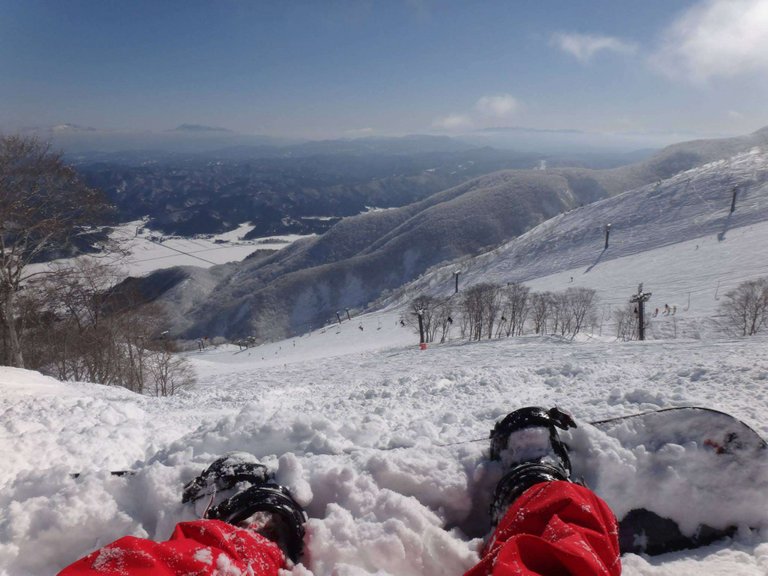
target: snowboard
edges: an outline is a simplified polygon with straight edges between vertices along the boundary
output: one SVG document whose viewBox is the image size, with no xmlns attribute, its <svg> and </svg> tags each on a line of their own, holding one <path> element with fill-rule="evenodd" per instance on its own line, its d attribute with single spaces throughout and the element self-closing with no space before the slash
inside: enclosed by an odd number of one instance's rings
<svg viewBox="0 0 768 576">
<path fill-rule="evenodd" d="M 572 466 L 572 479 L 583 483 L 606 501 L 619 519 L 619 539 L 621 551 L 653 555 L 706 545 L 721 538 L 733 535 L 740 526 L 757 526 L 766 522 L 765 495 L 768 491 L 768 445 L 752 428 L 729 414 L 701 407 L 682 407 L 665 409 L 593 422 L 559 434 L 569 449 Z"/>
</svg>

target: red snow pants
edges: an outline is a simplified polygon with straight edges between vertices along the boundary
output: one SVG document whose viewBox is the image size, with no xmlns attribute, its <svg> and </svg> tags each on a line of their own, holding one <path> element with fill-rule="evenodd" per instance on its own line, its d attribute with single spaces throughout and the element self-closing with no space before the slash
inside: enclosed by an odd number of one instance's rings
<svg viewBox="0 0 768 576">
<path fill-rule="evenodd" d="M 533 486 L 514 502 L 498 526 L 484 551 L 482 561 L 464 576 L 618 576 L 621 572 L 616 519 L 606 504 L 586 488 L 566 482 L 549 482 Z M 233 526 L 217 520 L 200 520 L 178 524 L 170 540 L 160 543 L 133 537 L 124 537 L 65 568 L 58 576 L 210 576 L 214 574 L 247 574 L 255 576 L 278 576 L 279 569 L 285 565 L 284 557 L 278 546 L 255 532 Z"/>
<path fill-rule="evenodd" d="M 253 531 L 233 526 L 218 520 L 198 520 L 198 521 L 179 523 L 168 541 L 157 543 L 149 540 L 133 537 L 124 537 L 103 548 L 88 555 L 61 571 L 58 576 L 206 576 L 216 574 L 237 574 L 259 576 L 277 576 L 279 569 L 285 566 L 284 554 L 276 544 Z"/>
<path fill-rule="evenodd" d="M 483 551 L 483 559 L 464 576 L 617 576 L 621 574 L 621 568 L 618 538 L 618 526 L 614 515 L 606 503 L 585 487 L 567 482 L 557 481 L 537 484 L 528 489 L 510 507 Z"/>
</svg>

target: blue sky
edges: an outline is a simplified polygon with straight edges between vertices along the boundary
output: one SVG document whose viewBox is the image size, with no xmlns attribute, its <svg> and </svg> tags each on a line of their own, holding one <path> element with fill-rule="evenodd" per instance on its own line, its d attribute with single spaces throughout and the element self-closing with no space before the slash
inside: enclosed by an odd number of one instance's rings
<svg viewBox="0 0 768 576">
<path fill-rule="evenodd" d="M 650 132 L 711 135 L 746 133 L 768 124 L 768 0 L 520 0 L 244 1 L 0 0 L 0 130 L 65 123 L 115 130 L 164 130 L 186 123 L 220 126 L 240 132 L 317 138 L 374 134 L 435 133 L 458 134 L 487 127 L 506 126 L 610 132 Z"/>
</svg>

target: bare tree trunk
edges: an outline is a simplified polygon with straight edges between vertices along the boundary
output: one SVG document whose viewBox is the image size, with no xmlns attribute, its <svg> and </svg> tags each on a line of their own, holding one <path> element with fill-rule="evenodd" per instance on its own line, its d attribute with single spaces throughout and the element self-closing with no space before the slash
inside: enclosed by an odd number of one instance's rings
<svg viewBox="0 0 768 576">
<path fill-rule="evenodd" d="M 11 366 L 20 368 L 24 368 L 24 362 L 21 344 L 15 322 L 15 301 L 13 289 L 6 289 L 0 302 L 0 321 L 2 321 L 7 337 L 7 358 Z"/>
</svg>

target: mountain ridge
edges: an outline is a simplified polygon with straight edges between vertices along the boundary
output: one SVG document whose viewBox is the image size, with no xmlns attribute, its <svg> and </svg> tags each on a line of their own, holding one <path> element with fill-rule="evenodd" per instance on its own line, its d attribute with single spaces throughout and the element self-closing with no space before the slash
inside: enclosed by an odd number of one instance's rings
<svg viewBox="0 0 768 576">
<path fill-rule="evenodd" d="M 389 290 L 395 290 L 437 264 L 477 254 L 501 244 L 560 214 L 622 193 L 633 194 L 640 188 L 655 185 L 667 174 L 674 175 L 735 151 L 744 151 L 768 142 L 768 129 L 747 136 L 717 141 L 696 141 L 669 147 L 647 161 L 623 168 L 598 171 L 581 169 L 507 170 L 482 176 L 403 207 L 344 219 L 324 235 L 299 243 L 263 261 L 246 261 L 231 268 L 232 272 L 224 275 L 204 304 L 184 314 L 185 323 L 173 327 L 178 334 L 189 337 L 205 334 L 220 334 L 233 337 L 251 335 L 264 339 L 283 337 L 330 319 L 338 309 L 362 307 Z M 720 169 L 728 170 L 727 161 Z"/>
</svg>

